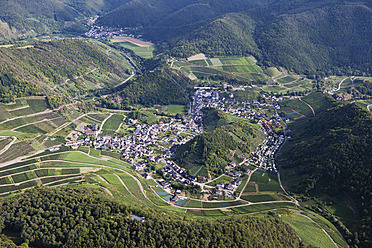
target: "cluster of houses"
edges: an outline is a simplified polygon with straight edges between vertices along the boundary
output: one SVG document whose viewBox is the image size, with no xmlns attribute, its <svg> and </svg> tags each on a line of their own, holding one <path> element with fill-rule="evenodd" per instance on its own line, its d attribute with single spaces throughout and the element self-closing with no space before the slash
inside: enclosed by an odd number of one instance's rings
<svg viewBox="0 0 372 248">
<path fill-rule="evenodd" d="M 254 152 L 252 158 L 248 161 L 252 164 L 253 164 L 258 167 L 261 168 L 268 170 L 277 172 L 277 169 L 275 164 L 275 160 L 274 156 L 277 151 L 282 143 L 285 141 L 284 135 L 271 134 L 273 135 L 267 136 L 267 137 L 263 143 L 259 146 L 257 148 L 256 152 Z"/>
<path fill-rule="evenodd" d="M 234 99 L 234 95 L 231 93 L 228 98 L 220 97 L 220 92 L 213 90 L 209 90 L 199 89 L 194 92 L 193 97 L 193 102 L 191 110 L 192 110 L 191 114 L 193 118 L 197 121 L 202 122 L 202 113 L 201 109 L 205 107 L 211 107 L 219 109 L 227 113 L 229 113 L 235 116 L 251 120 L 256 123 L 266 123 L 267 118 L 265 114 L 259 111 L 254 108 L 267 107 L 272 107 L 278 109 L 281 107 L 274 101 L 278 101 L 283 98 L 269 97 L 274 103 L 268 103 L 263 100 L 259 101 L 255 100 L 251 101 L 245 101 L 239 102 Z M 263 127 L 265 133 L 269 131 L 267 128 Z M 279 125 L 279 122 L 275 121 L 274 125 Z"/>
<path fill-rule="evenodd" d="M 161 162 L 166 158 L 170 158 L 173 154 L 175 145 L 183 144 L 200 132 L 198 127 L 192 119 L 187 119 L 183 122 L 175 119 L 170 119 L 169 121 L 152 125 L 140 123 L 135 124 L 135 131 L 133 131 L 133 135 L 124 137 L 98 136 L 98 125 L 94 124 L 91 128 L 85 127 L 83 132 L 86 137 L 87 138 L 74 141 L 70 141 L 65 143 L 66 146 L 78 147 L 79 145 L 94 146 L 95 149 L 120 151 L 125 159 L 128 160 L 136 159 L 142 157 L 146 157 L 155 162 Z M 163 133 L 169 132 L 175 138 L 169 139 Z M 159 154 L 154 154 L 153 147 L 162 152 Z M 90 137 L 97 136 L 95 140 L 91 141 Z M 187 135 L 178 135 L 184 133 Z"/>
<path fill-rule="evenodd" d="M 99 16 L 97 14 L 96 16 L 89 18 L 87 22 L 87 26 L 90 28 L 89 31 L 85 32 L 84 35 L 90 38 L 102 40 L 116 35 L 117 36 L 126 36 L 133 37 L 135 36 L 131 34 L 127 34 L 129 30 L 136 30 L 141 27 L 136 28 L 132 28 L 128 27 L 124 28 L 116 28 L 100 26 L 96 24 L 95 23 Z"/>
<path fill-rule="evenodd" d="M 241 184 L 243 180 L 240 178 L 234 178 L 232 182 L 224 184 L 225 183 L 217 183 L 216 186 L 219 189 L 216 192 L 217 195 L 222 195 L 222 189 L 227 189 L 225 190 L 233 191 Z"/>
<path fill-rule="evenodd" d="M 181 168 L 172 161 L 166 161 L 166 167 L 162 168 L 163 174 L 164 177 L 168 175 L 169 174 L 172 178 L 174 180 L 180 183 L 187 185 L 193 182 L 197 182 L 197 178 L 191 175 L 187 174 L 186 170 L 183 168 Z M 204 181 L 204 177 L 199 177 L 199 182 L 203 182 Z M 168 186 L 171 184 L 167 184 Z M 160 185 L 163 186 L 164 188 L 164 185 Z"/>
</svg>

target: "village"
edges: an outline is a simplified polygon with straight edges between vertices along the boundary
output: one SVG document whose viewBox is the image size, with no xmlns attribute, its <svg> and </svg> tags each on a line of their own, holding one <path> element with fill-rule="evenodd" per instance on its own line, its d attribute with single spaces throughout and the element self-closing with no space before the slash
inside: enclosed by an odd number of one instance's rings
<svg viewBox="0 0 372 248">
<path fill-rule="evenodd" d="M 114 36 L 135 37 L 130 31 L 133 31 L 139 29 L 137 28 L 128 28 L 130 27 L 124 28 L 116 28 L 100 26 L 96 24 L 95 25 L 96 20 L 100 17 L 97 14 L 96 16 L 89 18 L 87 22 L 87 26 L 89 27 L 89 31 L 85 32 L 84 35 L 90 38 L 96 39 L 99 40 L 104 40 L 108 38 L 110 38 Z M 137 34 L 136 38 L 140 38 L 142 36 Z"/>
<path fill-rule="evenodd" d="M 77 140 L 64 143 L 66 146 L 77 147 L 81 145 L 90 146 L 96 149 L 120 152 L 123 159 L 132 164 L 131 168 L 141 174 L 145 179 L 152 178 L 167 192 L 173 195 L 171 201 L 176 202 L 181 196 L 185 197 L 188 191 L 196 191 L 200 194 L 206 194 L 210 196 L 205 200 L 210 200 L 230 198 L 237 198 L 235 191 L 243 181 L 242 177 L 251 173 L 249 169 L 243 172 L 234 169 L 239 165 L 250 165 L 277 173 L 275 162 L 275 154 L 284 141 L 286 136 L 274 133 L 271 127 L 279 127 L 282 120 L 277 113 L 268 117 L 260 108 L 270 107 L 276 110 L 280 108 L 277 102 L 283 99 L 273 97 L 269 98 L 271 103 L 256 100 L 240 102 L 235 99 L 232 93 L 226 98 L 221 96 L 223 92 L 199 89 L 193 93 L 189 114 L 181 120 L 173 118 L 151 125 L 140 123 L 136 120 L 128 120 L 135 129 L 131 135 L 121 137 L 99 136 L 99 127 L 96 123 L 90 127 L 85 126 L 81 133 L 77 132 L 73 134 Z M 262 132 L 266 133 L 266 138 L 263 143 L 258 146 L 255 152 L 239 164 L 232 160 L 226 167 L 226 174 L 232 178 L 231 182 L 225 183 L 219 182 L 212 186 L 206 177 L 188 174 L 187 170 L 177 165 L 172 159 L 177 146 L 181 145 L 203 132 L 203 114 L 202 109 L 206 107 L 213 107 L 235 116 L 248 119 L 254 123 L 260 124 Z M 148 164 L 144 161 L 150 161 L 158 164 L 162 164 L 161 168 L 155 171 L 150 171 Z M 80 135 L 85 135 L 85 138 L 79 139 Z"/>
</svg>

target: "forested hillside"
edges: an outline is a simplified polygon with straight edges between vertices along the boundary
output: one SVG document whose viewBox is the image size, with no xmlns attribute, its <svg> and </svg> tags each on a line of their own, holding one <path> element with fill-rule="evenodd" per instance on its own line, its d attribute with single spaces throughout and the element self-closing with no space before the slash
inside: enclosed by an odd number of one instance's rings
<svg viewBox="0 0 372 248">
<path fill-rule="evenodd" d="M 140 0 L 134 0 L 136 1 L 131 1 L 110 12 L 101 18 L 99 22 L 101 24 L 111 26 L 133 27 L 146 26 L 157 27 L 161 29 L 167 27 L 176 28 L 180 26 L 185 26 L 214 18 L 224 13 L 240 11 L 264 5 L 274 1 L 270 0 L 243 0 L 231 0 L 229 1 L 217 0 Z"/>
<path fill-rule="evenodd" d="M 102 197 L 102 193 L 97 191 L 66 188 L 56 189 L 34 189 L 17 196 L 7 199 L 2 199 L 0 203 L 0 231 L 12 231 L 19 232 L 21 241 L 34 247 L 236 247 L 237 243 L 241 247 L 298 247 L 303 244 L 299 239 L 296 233 L 289 225 L 285 224 L 277 217 L 243 217 L 239 219 L 226 219 L 218 221 L 182 220 L 161 212 L 143 206 L 125 205 Z M 10 242 L 0 240 L 1 247 L 13 247 Z M 143 218 L 144 222 L 131 219 L 132 214 Z"/>
<path fill-rule="evenodd" d="M 278 162 L 282 169 L 288 169 L 297 175 L 301 179 L 294 185 L 290 186 L 290 190 L 301 193 L 314 196 L 322 196 L 325 194 L 331 196 L 337 196 L 347 192 L 358 204 L 358 213 L 360 217 L 360 229 L 356 238 L 353 238 L 355 244 L 361 247 L 371 247 L 372 228 L 371 224 L 372 210 L 372 199 L 371 195 L 372 189 L 372 162 L 371 164 L 372 151 L 371 147 L 372 141 L 372 114 L 366 111 L 354 104 L 346 103 L 341 103 L 336 106 L 327 110 L 322 111 L 313 118 L 303 123 L 300 128 L 296 128 L 293 133 L 293 137 L 285 146 Z M 345 231 L 348 238 L 352 237 L 351 232 Z"/>
<path fill-rule="evenodd" d="M 79 21 L 86 17 L 105 11 L 108 11 L 116 7 L 125 2 L 126 1 L 114 0 L 33 0 L 35 1 L 23 0 L 12 1 L 6 0 L 0 0 L 0 40 L 8 40 L 12 39 L 32 37 L 37 35 L 63 31 L 75 31 L 80 32 L 83 30 L 81 25 L 79 25 Z"/>
<path fill-rule="evenodd" d="M 84 93 L 91 89 L 99 88 L 103 86 L 110 86 L 110 84 L 119 82 L 122 78 L 128 77 L 129 71 L 121 63 L 126 59 L 121 55 L 113 59 L 96 43 L 79 40 L 61 40 L 57 41 L 32 43 L 24 47 L 20 47 L 0 48 L 0 59 L 2 62 L 0 66 L 0 101 L 5 102 L 13 101 L 15 97 L 20 97 L 32 95 L 38 95 L 49 92 L 56 92 L 66 95 L 77 93 Z M 104 78 L 100 75 L 94 75 L 95 72 L 105 72 Z"/>
<path fill-rule="evenodd" d="M 99 23 L 110 26 L 131 27 L 143 27 L 141 30 L 146 38 L 159 43 L 158 52 L 168 52 L 172 55 L 179 57 L 187 57 L 201 52 L 209 56 L 245 56 L 249 54 L 254 55 L 260 63 L 269 66 L 281 66 L 309 76 L 323 76 L 329 74 L 371 74 L 371 40 L 372 12 L 370 3 L 361 1 L 346 1 L 338 0 L 318 1 L 314 0 L 280 1 L 245 1 L 239 0 L 226 2 L 193 0 L 187 1 L 173 1 L 170 5 L 167 0 L 161 1 L 131 1 L 99 19 Z"/>
<path fill-rule="evenodd" d="M 242 121 L 235 119 L 230 121 L 226 114 L 219 110 L 213 109 L 203 109 L 204 119 L 203 121 L 205 132 L 177 148 L 175 156 L 176 161 L 183 167 L 187 169 L 197 166 L 202 166 L 214 176 L 222 175 L 225 171 L 225 166 L 232 161 L 236 161 L 236 159 L 243 156 L 248 157 L 250 152 L 254 151 L 259 144 L 264 140 L 265 136 L 258 126 Z"/>
<path fill-rule="evenodd" d="M 186 105 L 189 101 L 187 91 L 190 86 L 190 80 L 178 72 L 164 68 L 165 69 L 160 69 L 153 72 L 150 71 L 125 84 L 123 89 L 115 94 L 110 96 L 108 100 L 101 99 L 103 107 L 124 108 L 130 105 L 134 105 L 138 104 L 149 107 L 155 104 L 163 105 L 176 104 Z"/>
</svg>

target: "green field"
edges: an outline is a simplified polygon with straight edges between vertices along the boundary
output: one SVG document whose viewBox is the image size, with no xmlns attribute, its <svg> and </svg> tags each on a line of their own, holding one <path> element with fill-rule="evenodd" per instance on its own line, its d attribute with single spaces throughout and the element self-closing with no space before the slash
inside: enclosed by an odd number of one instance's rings
<svg viewBox="0 0 372 248">
<path fill-rule="evenodd" d="M 0 163 L 12 160 L 18 157 L 22 156 L 27 155 L 34 151 L 34 149 L 26 142 L 19 142 L 12 144 L 9 149 L 2 154 L 1 153 L 0 159 Z"/>
<path fill-rule="evenodd" d="M 281 193 L 282 191 L 276 174 L 271 174 L 267 173 L 264 171 L 259 170 L 255 172 L 254 172 L 252 176 L 251 175 L 250 183 L 255 182 L 258 186 L 259 193 L 260 192 L 272 192 Z M 246 193 L 246 190 L 245 192 L 242 193 Z"/>
<path fill-rule="evenodd" d="M 290 76 L 288 76 L 278 79 L 277 80 L 279 83 L 284 84 L 297 80 L 295 78 Z"/>
<path fill-rule="evenodd" d="M 122 115 L 113 114 L 109 119 L 108 118 L 104 124 L 103 129 L 108 130 L 112 130 L 114 131 L 118 129 L 124 118 L 124 116 Z"/>
<path fill-rule="evenodd" d="M 298 234 L 305 243 L 314 247 L 335 247 L 335 245 L 328 237 L 317 225 L 307 218 L 303 216 L 295 214 L 290 214 L 292 215 L 283 215 L 282 218 L 283 221 L 291 226 Z"/>
<path fill-rule="evenodd" d="M 279 102 L 279 104 L 281 108 L 279 111 L 279 112 L 283 112 L 286 114 L 291 113 L 295 111 L 301 111 L 300 114 L 303 114 L 309 117 L 314 115 L 313 114 L 312 111 L 309 106 L 305 103 L 296 98 L 297 99 L 287 99 Z M 291 118 L 293 118 L 292 115 Z"/>
<path fill-rule="evenodd" d="M 155 50 L 155 46 L 141 47 L 129 42 L 121 42 L 117 44 L 119 44 L 124 47 L 131 50 L 137 55 L 144 58 L 152 58 L 153 56 L 153 51 Z"/>
<path fill-rule="evenodd" d="M 257 204 L 239 207 L 233 208 L 231 209 L 234 211 L 241 214 L 246 214 L 251 213 L 264 211 L 276 209 L 285 208 L 296 209 L 296 205 L 291 203 L 284 203 L 280 202 L 278 203 L 273 203 Z"/>
<path fill-rule="evenodd" d="M 233 178 L 227 175 L 222 175 L 221 177 L 211 182 L 207 183 L 207 185 L 214 186 L 216 186 L 217 183 L 223 183 L 225 184 L 230 182 L 234 179 Z"/>
<path fill-rule="evenodd" d="M 185 106 L 183 105 L 167 105 L 162 107 L 162 111 L 164 111 L 170 114 L 184 114 L 186 113 L 185 108 Z"/>
<path fill-rule="evenodd" d="M 26 100 L 28 104 L 34 113 L 42 112 L 45 111 L 48 107 L 48 105 L 45 99 L 28 99 Z"/>
<path fill-rule="evenodd" d="M 12 138 L 2 138 L 4 139 L 0 139 L 0 151 L 8 145 L 12 140 Z"/>
<path fill-rule="evenodd" d="M 304 101 L 311 105 L 315 112 L 315 113 L 319 113 L 318 112 L 328 108 L 331 106 L 331 102 L 330 102 L 324 97 L 323 93 L 319 92 L 315 92 L 302 98 Z"/>
<path fill-rule="evenodd" d="M 26 104 L 25 100 L 21 99 L 16 99 L 15 102 L 11 103 L 5 104 L 4 105 L 6 109 L 11 110 L 18 108 L 24 107 L 27 106 L 27 102 Z"/>
</svg>

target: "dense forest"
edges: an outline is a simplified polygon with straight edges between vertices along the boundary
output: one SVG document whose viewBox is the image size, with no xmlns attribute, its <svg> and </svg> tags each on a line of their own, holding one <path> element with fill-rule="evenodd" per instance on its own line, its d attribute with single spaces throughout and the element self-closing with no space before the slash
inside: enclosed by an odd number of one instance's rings
<svg viewBox="0 0 372 248">
<path fill-rule="evenodd" d="M 282 151 L 283 152 L 278 161 L 281 168 L 285 169 L 289 169 L 298 175 L 301 179 L 298 183 L 289 187 L 292 191 L 314 196 L 322 196 L 326 194 L 333 196 L 341 195 L 343 192 L 347 192 L 359 204 L 360 228 L 357 237 L 353 237 L 351 233 L 345 229 L 345 236 L 350 239 L 353 239 L 353 243 L 361 247 L 371 247 L 372 243 L 372 224 L 371 220 L 372 216 L 372 199 L 371 195 L 372 189 L 372 162 L 371 164 L 372 151 L 371 147 L 372 141 L 372 115 L 367 111 L 354 104 L 346 103 L 341 103 L 336 106 L 321 112 L 311 119 L 295 124 L 292 138 Z M 293 129 L 290 124 L 289 128 Z"/>
<path fill-rule="evenodd" d="M 127 77 L 129 73 L 127 69 L 122 67 L 119 60 L 115 60 L 108 56 L 107 53 L 96 44 L 92 42 L 81 40 L 57 40 L 59 41 L 42 42 L 38 42 L 30 44 L 26 47 L 22 47 L 0 48 L 0 59 L 2 63 L 0 66 L 0 76 L 1 80 L 0 91 L 0 101 L 8 102 L 15 97 L 19 97 L 33 95 L 38 95 L 42 92 L 46 93 L 73 94 L 77 92 L 83 93 L 87 91 L 86 83 L 79 78 L 92 70 L 100 70 L 107 75 L 111 74 L 113 78 Z M 105 76 L 105 82 L 99 81 L 95 78 L 85 79 L 93 84 L 97 84 L 107 83 L 109 76 Z"/>
<path fill-rule="evenodd" d="M 249 1 L 238 0 L 230 1 L 204 1 L 200 0 L 178 1 L 161 0 L 157 1 L 145 1 L 130 1 L 99 19 L 100 23 L 108 26 L 133 27 L 143 27 L 144 37 L 158 43 L 158 52 L 164 52 L 177 57 L 186 57 L 200 52 L 212 57 L 217 56 L 239 56 L 254 55 L 260 63 L 269 66 L 281 66 L 309 76 L 323 76 L 333 74 L 346 74 L 350 75 L 371 74 L 371 40 L 372 12 L 370 3 L 361 1 L 351 1 L 335 0 L 319 1 L 315 0 Z"/>
<path fill-rule="evenodd" d="M 268 216 L 264 218 L 247 216 L 237 219 L 227 219 L 216 221 L 193 220 L 186 218 L 182 219 L 146 207 L 133 205 L 125 205 L 103 197 L 102 192 L 70 188 L 42 189 L 27 190 L 24 194 L 0 200 L 0 232 L 5 230 L 19 232 L 23 242 L 33 247 L 298 247 L 303 245 L 294 230 L 282 222 L 278 217 Z M 3 242 L 0 238 L 1 247 L 16 247 L 9 242 Z M 143 218 L 144 222 L 129 218 L 133 215 Z"/>
<path fill-rule="evenodd" d="M 132 80 L 124 85 L 124 89 L 109 97 L 109 100 L 100 100 L 103 107 L 121 108 L 125 108 L 131 105 L 136 105 L 138 104 L 149 107 L 157 104 L 161 105 L 178 104 L 184 105 L 188 103 L 189 99 L 188 100 L 187 90 L 190 85 L 190 80 L 178 72 L 166 68 L 152 71 L 150 71 Z"/>
<path fill-rule="evenodd" d="M 14 102 L 15 98 L 20 97 L 32 96 L 43 95 L 43 91 L 41 87 L 37 85 L 27 82 L 22 81 L 21 79 L 16 76 L 15 77 L 12 73 L 2 72 L 1 67 L 0 68 L 0 102 Z"/>
<path fill-rule="evenodd" d="M 248 157 L 250 152 L 254 151 L 259 144 L 265 139 L 264 135 L 258 126 L 242 121 L 237 121 L 233 122 L 229 120 L 226 114 L 219 110 L 208 108 L 203 109 L 204 116 L 203 121 L 205 132 L 184 144 L 178 147 L 175 156 L 175 160 L 184 168 L 189 169 L 195 166 L 205 166 L 214 177 L 223 174 L 225 171 L 225 166 L 232 161 L 236 161 L 236 157 L 243 156 Z"/>
</svg>

